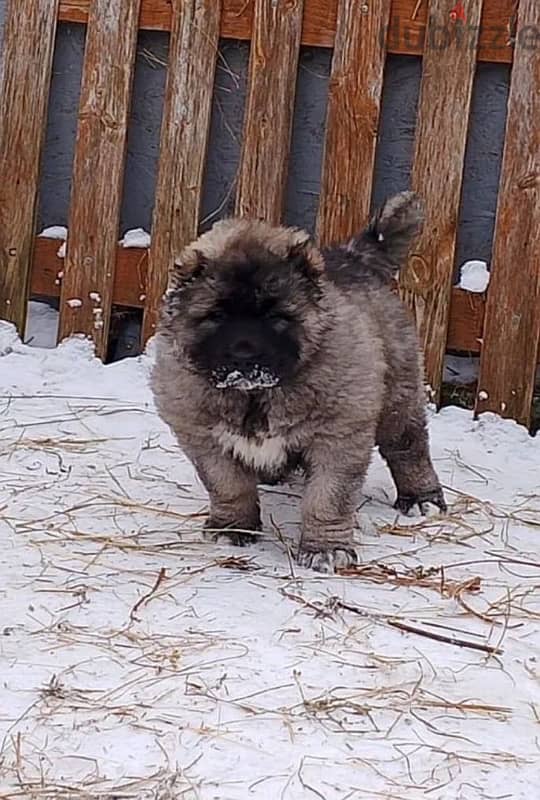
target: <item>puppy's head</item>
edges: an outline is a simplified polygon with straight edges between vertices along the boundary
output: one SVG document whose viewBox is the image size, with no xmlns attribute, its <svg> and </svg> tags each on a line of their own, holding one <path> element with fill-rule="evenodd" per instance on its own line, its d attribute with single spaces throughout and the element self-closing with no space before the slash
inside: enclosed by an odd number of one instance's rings
<svg viewBox="0 0 540 800">
<path fill-rule="evenodd" d="M 195 370 L 218 388 L 248 391 L 271 388 L 291 381 L 316 345 L 322 329 L 323 263 L 320 253 L 310 242 L 308 234 L 297 229 L 274 227 L 258 221 L 233 219 L 220 222 L 183 251 L 172 272 L 165 305 L 165 323 L 174 337 L 181 353 Z"/>
</svg>

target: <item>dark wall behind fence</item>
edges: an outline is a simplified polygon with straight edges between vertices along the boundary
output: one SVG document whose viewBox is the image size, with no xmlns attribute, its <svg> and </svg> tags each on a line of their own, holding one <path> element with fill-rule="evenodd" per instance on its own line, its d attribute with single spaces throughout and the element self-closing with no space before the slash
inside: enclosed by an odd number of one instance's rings
<svg viewBox="0 0 540 800">
<path fill-rule="evenodd" d="M 490 260 L 509 80 L 510 66 L 480 63 L 477 68 L 465 172 L 456 268 L 469 257 Z M 139 35 L 137 63 L 130 125 L 124 199 L 119 237 L 129 228 L 142 227 L 150 231 L 156 175 L 169 34 L 142 30 Z M 83 54 L 85 27 L 73 24 L 59 24 L 41 186 L 38 226 L 68 225 L 70 181 Z M 303 48 L 301 54 L 286 203 L 286 221 L 313 229 L 317 208 L 331 51 L 317 48 Z M 239 158 L 250 43 L 222 40 L 217 70 L 210 143 L 202 212 L 203 228 L 233 209 L 233 179 Z M 421 72 L 421 58 L 413 56 L 389 56 L 386 70 L 373 202 L 379 203 L 384 196 L 407 187 L 413 151 L 416 110 Z M 0 0 L 1 17 L 5 0 Z"/>
</svg>

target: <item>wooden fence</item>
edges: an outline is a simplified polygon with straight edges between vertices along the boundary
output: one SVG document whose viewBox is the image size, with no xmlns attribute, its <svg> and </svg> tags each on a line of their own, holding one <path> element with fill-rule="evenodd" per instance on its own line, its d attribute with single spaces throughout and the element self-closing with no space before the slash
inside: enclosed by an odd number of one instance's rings
<svg viewBox="0 0 540 800">
<path fill-rule="evenodd" d="M 400 291 L 416 318 L 425 351 L 427 379 L 439 399 L 446 350 L 481 353 L 476 412 L 490 410 L 529 424 L 540 335 L 540 0 L 304 0 L 11 0 L 5 29 L 0 144 L 0 316 L 13 321 L 23 331 L 28 293 L 60 297 L 60 338 L 79 331 L 93 337 L 99 355 L 105 354 L 112 303 L 144 309 L 144 340 L 151 336 L 170 261 L 181 246 L 197 234 L 219 37 L 252 40 L 242 152 L 236 184 L 236 211 L 278 222 L 282 215 L 300 46 L 304 44 L 333 49 L 317 232 L 320 242 L 347 236 L 367 219 L 370 206 L 386 53 L 418 54 L 424 58 L 411 182 L 427 203 L 427 226 L 401 280 Z M 452 286 L 457 230 L 473 80 L 477 61 L 513 63 L 488 296 L 468 294 Z M 148 252 L 117 247 L 129 111 L 138 28 L 170 31 L 170 51 L 151 245 Z M 73 176 L 66 260 L 57 258 L 58 242 L 35 237 L 36 205 L 57 20 L 87 23 L 87 33 Z"/>
</svg>

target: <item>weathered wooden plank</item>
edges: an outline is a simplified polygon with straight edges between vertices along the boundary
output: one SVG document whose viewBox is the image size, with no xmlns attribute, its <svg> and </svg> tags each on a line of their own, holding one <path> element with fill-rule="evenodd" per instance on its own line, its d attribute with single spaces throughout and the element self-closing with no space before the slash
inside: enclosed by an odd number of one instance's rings
<svg viewBox="0 0 540 800">
<path fill-rule="evenodd" d="M 425 37 L 428 0 L 424 0 L 418 7 L 418 0 L 392 0 L 392 10 L 388 36 L 388 52 L 397 54 L 422 55 Z M 516 0 L 485 0 L 485 8 L 482 16 L 478 58 L 483 61 L 508 63 L 512 62 L 513 50 L 509 43 L 509 29 Z M 310 46 L 333 47 L 335 38 L 338 0 L 305 0 L 304 21 L 301 44 Z M 223 10 L 221 33 L 223 37 L 246 40 L 251 37 L 253 13 L 255 0 L 223 0 Z M 143 0 L 140 21 L 140 28 L 163 30 L 171 30 L 171 9 L 170 0 Z M 60 0 L 60 20 L 74 22 L 86 22 L 90 0 Z"/>
<path fill-rule="evenodd" d="M 196 236 L 198 225 L 206 152 L 209 133 L 215 70 L 218 49 L 221 6 L 220 0 L 173 0 L 173 27 L 171 33 L 169 63 L 161 141 L 161 151 L 153 220 L 143 335 L 145 341 L 154 333 L 161 298 L 166 288 L 168 272 L 181 248 Z"/>
<path fill-rule="evenodd" d="M 447 346 L 448 350 L 479 353 L 483 327 L 485 300 L 484 296 L 469 293 L 457 288 L 453 288 Z M 117 256 L 113 294 L 113 304 L 136 308 L 144 308 L 146 296 L 146 285 L 148 266 L 148 249 L 126 249 L 120 246 L 117 251 Z M 57 255 L 60 243 L 56 240 L 38 237 L 35 244 L 31 289 L 32 294 L 47 297 L 58 297 L 60 293 L 60 285 L 64 262 Z"/>
<path fill-rule="evenodd" d="M 493 411 L 527 425 L 530 421 L 540 334 L 540 45 L 540 5 L 537 0 L 520 0 L 518 30 L 530 32 L 529 46 L 525 46 L 525 37 L 518 37 L 509 96 L 506 135 L 499 193 L 489 290 L 476 405 L 476 412 Z"/>
<path fill-rule="evenodd" d="M 424 58 L 411 185 L 423 199 L 426 210 L 426 223 L 407 265 L 400 275 L 401 296 L 414 313 L 425 355 L 426 378 L 437 402 L 439 398 L 447 336 L 449 310 L 467 134 L 476 58 L 476 40 L 467 49 L 462 47 L 463 25 L 459 21 L 441 49 L 433 32 L 444 23 L 452 6 L 451 0 L 431 0 L 428 24 L 428 36 Z M 478 27 L 482 6 L 482 0 L 470 0 L 467 4 L 468 24 Z"/>
<path fill-rule="evenodd" d="M 94 0 L 89 19 L 82 82 L 78 128 L 73 171 L 68 243 L 62 284 L 59 335 L 60 340 L 74 333 L 83 333 L 93 338 L 98 356 L 104 357 L 106 353 L 112 299 L 122 193 L 128 118 L 136 49 L 137 27 L 140 0 Z"/>
<path fill-rule="evenodd" d="M 368 4 L 361 4 L 354 0 L 339 0 L 338 21 L 329 90 L 326 131 L 317 230 L 317 235 L 322 244 L 346 239 L 366 224 L 369 217 L 385 60 L 385 45 L 390 9 L 390 0 L 373 0 Z"/>
<path fill-rule="evenodd" d="M 276 224 L 281 221 L 287 173 L 294 106 L 303 9 L 303 0 L 256 0 L 252 43 L 250 56 L 248 93 L 236 197 L 236 213 L 243 216 L 255 216 Z"/>
<path fill-rule="evenodd" d="M 22 334 L 25 328 L 28 287 L 31 267 L 41 154 L 46 123 L 50 81 L 55 36 L 58 0 L 19 0 L 10 4 L 5 25 L 2 79 L 0 94 L 0 318 L 12 321 Z"/>
</svg>

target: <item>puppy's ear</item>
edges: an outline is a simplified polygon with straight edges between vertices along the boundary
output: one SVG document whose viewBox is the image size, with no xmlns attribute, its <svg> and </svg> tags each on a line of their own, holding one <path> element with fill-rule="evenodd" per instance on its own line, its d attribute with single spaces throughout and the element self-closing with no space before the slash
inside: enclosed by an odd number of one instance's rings
<svg viewBox="0 0 540 800">
<path fill-rule="evenodd" d="M 208 271 L 209 264 L 209 260 L 203 252 L 193 247 L 187 247 L 176 260 L 169 274 L 169 292 L 176 292 L 181 291 L 191 285 Z"/>
<path fill-rule="evenodd" d="M 287 262 L 292 268 L 301 272 L 312 279 L 320 276 L 324 269 L 324 264 L 323 259 L 319 251 L 312 242 L 311 238 L 308 234 L 304 234 L 289 246 L 286 257 Z"/>
</svg>

